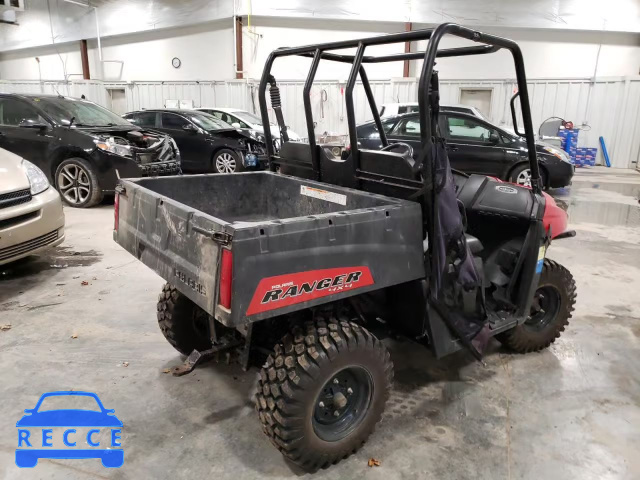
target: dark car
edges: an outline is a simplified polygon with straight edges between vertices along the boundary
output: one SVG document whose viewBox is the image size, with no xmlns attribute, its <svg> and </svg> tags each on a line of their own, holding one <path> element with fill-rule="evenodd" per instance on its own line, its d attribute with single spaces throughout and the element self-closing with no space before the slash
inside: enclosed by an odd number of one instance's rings
<svg viewBox="0 0 640 480">
<path fill-rule="evenodd" d="M 471 174 L 482 174 L 497 177 L 503 180 L 523 185 L 529 186 L 531 176 L 528 164 L 526 141 L 515 134 L 499 128 L 476 116 L 444 109 L 440 112 L 439 125 L 442 134 L 446 139 L 448 155 L 452 168 Z M 541 174 L 545 188 L 556 188 L 570 185 L 574 172 L 574 168 L 567 153 L 556 147 L 538 142 L 536 146 L 541 169 Z M 414 158 L 420 154 L 420 125 L 418 113 L 409 113 L 382 119 L 382 123 L 388 139 L 391 143 L 406 143 L 413 147 Z M 378 132 L 373 121 L 357 126 L 357 137 L 363 149 L 380 149 L 382 145 Z"/>
<path fill-rule="evenodd" d="M 128 113 L 122 116 L 140 127 L 152 128 L 172 136 L 181 151 L 183 171 L 197 173 L 206 172 L 231 173 L 251 169 L 265 168 L 267 160 L 265 144 L 262 140 L 249 132 L 238 129 L 207 113 L 193 110 L 162 110 L 147 110 Z"/>
<path fill-rule="evenodd" d="M 105 194 L 113 193 L 118 178 L 158 175 L 170 175 L 180 173 L 180 155 L 174 141 L 166 135 L 141 129 L 106 109 L 87 100 L 55 95 L 36 95 L 0 94 L 0 147 L 10 151 L 32 162 L 42 169 L 67 203 L 75 207 L 89 207 L 100 202 Z"/>
</svg>

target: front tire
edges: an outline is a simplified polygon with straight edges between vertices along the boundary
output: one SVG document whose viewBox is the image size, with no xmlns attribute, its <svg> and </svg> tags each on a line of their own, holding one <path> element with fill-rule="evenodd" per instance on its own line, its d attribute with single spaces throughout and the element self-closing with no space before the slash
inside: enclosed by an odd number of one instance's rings
<svg viewBox="0 0 640 480">
<path fill-rule="evenodd" d="M 202 351 L 211 347 L 211 342 L 208 333 L 208 314 L 167 282 L 163 287 L 158 299 L 157 308 L 157 317 L 159 326 L 166 340 L 180 353 L 187 356 L 194 350 Z"/>
<path fill-rule="evenodd" d="M 222 149 L 213 154 L 213 167 L 216 173 L 233 173 L 243 171 L 244 167 L 241 155 L 234 151 L 229 149 Z"/>
<path fill-rule="evenodd" d="M 498 340 L 504 345 L 515 352 L 524 353 L 541 350 L 548 347 L 559 337 L 569 323 L 574 307 L 576 299 L 576 284 L 569 270 L 552 260 L 545 259 L 531 314 L 525 322 L 497 336 Z"/>
<path fill-rule="evenodd" d="M 347 320 L 327 315 L 327 320 L 320 315 L 302 327 L 296 326 L 275 347 L 261 371 L 256 397 L 256 406 L 264 432 L 286 458 L 309 471 L 325 468 L 349 456 L 361 447 L 379 422 L 390 392 L 393 376 L 393 366 L 388 352 L 382 343 L 363 327 Z"/>
<path fill-rule="evenodd" d="M 77 157 L 64 160 L 57 168 L 55 174 L 55 183 L 58 191 L 66 203 L 73 207 L 80 208 L 89 208 L 101 202 L 103 198 L 103 194 L 99 184 L 99 181 L 93 165 L 88 161 L 82 158 Z"/>
</svg>

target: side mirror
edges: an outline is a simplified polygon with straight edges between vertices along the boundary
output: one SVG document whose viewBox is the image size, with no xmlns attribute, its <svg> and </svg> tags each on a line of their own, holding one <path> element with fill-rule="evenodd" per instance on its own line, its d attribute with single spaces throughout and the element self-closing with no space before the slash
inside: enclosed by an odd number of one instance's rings
<svg viewBox="0 0 640 480">
<path fill-rule="evenodd" d="M 18 126 L 21 128 L 26 128 L 42 130 L 49 128 L 48 124 L 41 122 L 34 121 L 30 121 L 22 120 L 24 121 L 20 122 Z"/>
<path fill-rule="evenodd" d="M 231 125 L 235 128 L 237 129 L 241 128 L 241 127 L 240 123 L 236 122 L 234 122 Z"/>
<path fill-rule="evenodd" d="M 34 411 L 34 409 L 26 409 L 25 408 L 24 413 L 28 414 L 32 414 Z"/>
<path fill-rule="evenodd" d="M 489 139 L 490 143 L 495 144 L 499 143 L 500 142 L 500 138 L 498 134 L 496 133 L 491 133 L 489 137 Z"/>
<path fill-rule="evenodd" d="M 197 128 L 193 125 L 189 123 L 183 125 L 182 129 L 189 132 L 194 133 L 195 133 L 197 132 Z"/>
</svg>

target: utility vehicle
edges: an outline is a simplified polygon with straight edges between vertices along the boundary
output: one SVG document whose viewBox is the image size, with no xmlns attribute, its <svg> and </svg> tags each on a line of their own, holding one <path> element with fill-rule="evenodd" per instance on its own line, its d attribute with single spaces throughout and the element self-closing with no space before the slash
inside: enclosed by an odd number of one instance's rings
<svg viewBox="0 0 640 480">
<path fill-rule="evenodd" d="M 522 54 L 515 42 L 450 23 L 432 29 L 276 50 L 267 59 L 258 92 L 263 125 L 269 125 L 267 87 L 283 144 L 275 153 L 269 128 L 265 132 L 270 171 L 120 181 L 115 207 L 115 241 L 168 281 L 158 300 L 158 321 L 165 338 L 188 359 L 173 374 L 184 374 L 205 357 L 234 350 L 245 368 L 267 356 L 259 375 L 255 404 L 265 433 L 286 458 L 311 471 L 334 464 L 359 449 L 381 417 L 393 380 L 393 364 L 384 344 L 372 333 L 380 323 L 430 348 L 437 358 L 465 347 L 479 359 L 483 343 L 493 336 L 515 352 L 539 351 L 552 343 L 566 327 L 577 296 L 570 271 L 545 257 L 551 240 L 568 236 L 566 215 L 541 188 Z M 517 133 L 515 102 L 519 96 L 532 180 L 530 189 L 487 177 L 451 172 L 439 126 L 438 75 L 434 68 L 436 58 L 488 54 L 503 48 L 512 52 L 519 90 L 510 103 Z M 409 144 L 388 144 L 364 65 L 397 60 L 424 60 L 419 85 L 421 152 L 415 162 Z M 352 66 L 345 90 L 350 152 L 343 160 L 315 141 L 310 92 L 320 60 L 344 62 Z M 278 87 L 271 70 L 275 60 L 292 55 L 312 58 L 303 94 L 309 143 L 289 142 Z M 358 147 L 353 93 L 359 76 L 384 147 L 379 152 Z M 369 46 L 427 40 L 426 52 L 365 56 Z M 480 45 L 447 49 L 437 49 L 445 34 L 465 38 Z M 353 47 L 356 54 L 335 53 Z"/>
</svg>

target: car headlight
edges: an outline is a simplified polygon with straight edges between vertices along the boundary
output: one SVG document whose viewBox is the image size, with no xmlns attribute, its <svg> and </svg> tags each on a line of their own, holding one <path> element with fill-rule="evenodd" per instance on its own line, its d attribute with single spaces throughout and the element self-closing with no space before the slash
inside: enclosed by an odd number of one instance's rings
<svg viewBox="0 0 640 480">
<path fill-rule="evenodd" d="M 255 130 L 249 130 L 249 133 L 251 137 L 255 140 L 259 142 L 265 142 L 265 138 L 263 134 Z"/>
<path fill-rule="evenodd" d="M 570 163 L 570 158 L 568 154 L 564 151 L 560 149 L 556 148 L 552 146 L 544 146 L 543 149 L 549 153 L 550 153 L 558 158 L 563 161 Z"/>
<path fill-rule="evenodd" d="M 124 145 L 117 143 L 114 137 L 110 137 L 106 139 L 100 138 L 94 139 L 94 142 L 99 149 L 121 156 L 128 157 L 132 157 L 131 147 L 128 145 Z"/>
<path fill-rule="evenodd" d="M 22 159 L 22 167 L 29 181 L 30 185 L 30 191 L 32 195 L 36 195 L 46 190 L 50 185 L 48 180 L 46 176 L 42 170 L 32 163 L 27 160 Z"/>
</svg>

